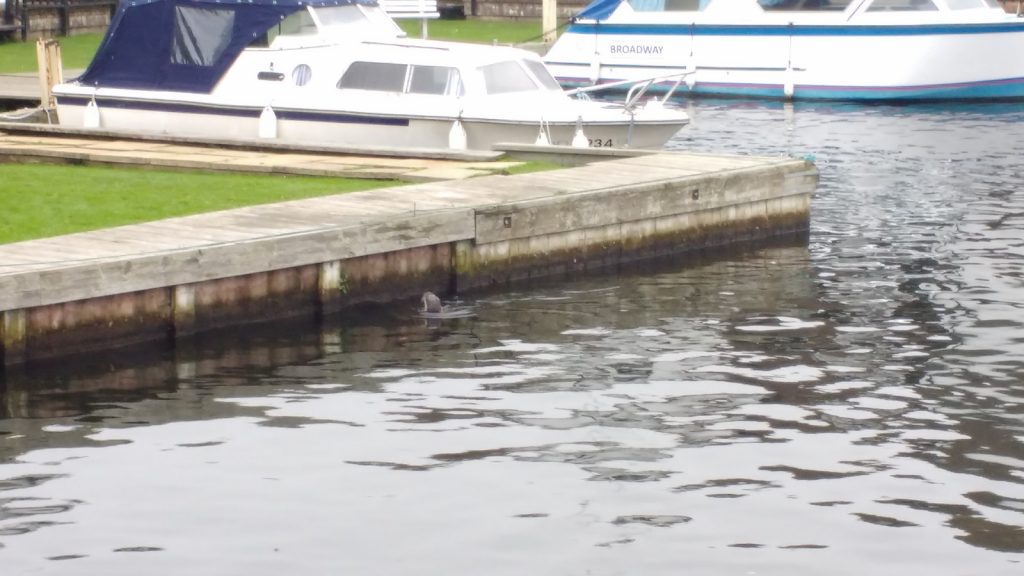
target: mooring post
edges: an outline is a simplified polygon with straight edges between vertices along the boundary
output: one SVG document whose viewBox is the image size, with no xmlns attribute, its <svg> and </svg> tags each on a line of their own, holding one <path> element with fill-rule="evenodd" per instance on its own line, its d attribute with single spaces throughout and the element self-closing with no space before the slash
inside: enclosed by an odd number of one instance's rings
<svg viewBox="0 0 1024 576">
<path fill-rule="evenodd" d="M 474 265 L 473 242 L 470 240 L 454 241 L 451 258 L 451 277 L 450 281 L 453 289 L 457 292 L 461 290 L 464 286 L 469 289 L 473 284 L 470 278 Z"/>
<path fill-rule="evenodd" d="M 2 313 L 2 321 L 0 321 L 0 351 L 3 366 L 24 363 L 26 354 L 26 315 L 25 310 L 7 310 Z"/>
<path fill-rule="evenodd" d="M 542 28 L 543 42 L 546 44 L 553 44 L 557 39 L 557 0 L 542 0 Z"/>
<path fill-rule="evenodd" d="M 318 281 L 318 299 L 319 307 L 321 312 L 330 312 L 339 308 L 341 299 L 347 289 L 342 280 L 342 264 L 340 260 L 322 262 L 319 266 Z"/>
<path fill-rule="evenodd" d="M 175 338 L 192 335 L 195 331 L 196 316 L 195 305 L 195 290 L 194 285 L 188 284 L 186 285 L 177 285 L 172 288 L 173 294 L 172 304 L 173 308 L 172 313 L 173 333 Z"/>
<path fill-rule="evenodd" d="M 37 62 L 40 85 L 40 98 L 42 107 L 52 109 L 56 104 L 52 92 L 54 86 L 63 82 L 62 59 L 60 49 L 60 44 L 56 40 L 39 38 L 36 44 Z"/>
</svg>

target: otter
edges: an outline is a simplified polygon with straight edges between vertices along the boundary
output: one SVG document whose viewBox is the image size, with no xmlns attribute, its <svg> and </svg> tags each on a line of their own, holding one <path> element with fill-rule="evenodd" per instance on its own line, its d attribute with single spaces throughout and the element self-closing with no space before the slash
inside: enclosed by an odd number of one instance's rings
<svg viewBox="0 0 1024 576">
<path fill-rule="evenodd" d="M 431 292 L 428 291 L 423 294 L 421 299 L 422 303 L 422 312 L 433 313 L 440 313 L 444 312 L 444 308 L 439 298 Z"/>
</svg>

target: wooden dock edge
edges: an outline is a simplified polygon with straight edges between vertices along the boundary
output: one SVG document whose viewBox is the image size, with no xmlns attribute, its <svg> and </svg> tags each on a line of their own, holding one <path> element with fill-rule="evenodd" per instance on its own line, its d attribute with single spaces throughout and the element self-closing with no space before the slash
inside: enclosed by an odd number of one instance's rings
<svg viewBox="0 0 1024 576">
<path fill-rule="evenodd" d="M 425 290 L 461 292 L 578 271 L 587 271 L 643 259 L 665 257 L 781 237 L 806 236 L 809 227 L 810 199 L 819 179 L 816 167 L 804 160 L 782 159 L 756 166 L 670 179 L 665 181 L 477 207 L 440 210 L 379 219 L 355 226 L 331 227 L 300 234 L 148 254 L 106 261 L 70 263 L 29 274 L 0 276 L 0 365 L 5 367 L 156 339 L 183 346 L 192 334 L 216 328 L 305 314 L 323 315 L 358 303 L 409 298 Z"/>
<path fill-rule="evenodd" d="M 458 150 L 427 148 L 372 146 L 340 146 L 293 144 L 264 139 L 224 138 L 203 138 L 139 132 L 133 133 L 99 129 L 76 128 L 52 124 L 8 122 L 0 122 L 0 132 L 19 135 L 34 135 L 52 137 L 105 139 L 161 143 L 276 152 L 322 153 L 391 158 L 415 158 L 469 161 L 473 162 L 498 160 L 505 154 L 501 151 L 475 150 Z"/>
</svg>

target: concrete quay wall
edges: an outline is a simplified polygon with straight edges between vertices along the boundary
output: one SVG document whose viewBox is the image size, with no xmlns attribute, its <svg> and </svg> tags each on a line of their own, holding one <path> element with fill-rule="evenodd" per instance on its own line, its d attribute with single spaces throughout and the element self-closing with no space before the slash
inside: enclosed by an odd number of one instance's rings
<svg viewBox="0 0 1024 576">
<path fill-rule="evenodd" d="M 144 341 L 181 345 L 194 334 L 219 327 L 307 315 L 314 318 L 365 301 L 389 301 L 416 296 L 424 290 L 447 293 L 599 268 L 637 260 L 806 233 L 809 225 L 810 197 L 817 183 L 817 171 L 808 161 L 785 159 L 746 161 L 732 166 L 721 157 L 672 157 L 673 170 L 665 167 L 666 155 L 652 155 L 576 168 L 511 177 L 497 176 L 344 195 L 345 199 L 364 207 L 374 200 L 374 215 L 291 233 L 259 236 L 244 240 L 159 249 L 145 253 L 29 264 L 18 273 L 0 273 L 0 351 L 4 367 Z M 619 171 L 643 173 L 674 171 L 676 175 L 603 186 L 598 176 L 620 161 Z M 183 218 L 201 236 L 204 228 L 232 218 L 230 214 Z M 114 242 L 117 237 L 81 234 L 81 241 Z M 449 200 L 451 196 L 473 197 L 475 189 L 480 195 L 475 204 Z M 412 210 L 394 195 L 418 199 Z M 121 235 L 131 234 L 133 227 L 123 227 Z"/>
</svg>

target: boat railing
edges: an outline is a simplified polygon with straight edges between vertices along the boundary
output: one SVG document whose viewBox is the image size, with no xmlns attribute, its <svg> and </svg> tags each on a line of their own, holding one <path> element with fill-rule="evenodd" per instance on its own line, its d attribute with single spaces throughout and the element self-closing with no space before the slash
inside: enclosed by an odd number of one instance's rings
<svg viewBox="0 0 1024 576">
<path fill-rule="evenodd" d="M 663 104 L 669 100 L 683 81 L 695 72 L 690 70 L 671 75 L 651 77 L 646 79 L 636 80 L 627 80 L 605 83 L 592 86 L 575 88 L 567 91 L 569 95 L 580 97 L 586 97 L 591 93 L 612 90 L 620 90 L 628 86 L 623 106 L 628 110 L 633 110 L 640 104 L 643 97 L 652 86 L 670 81 L 674 81 L 672 85 L 659 100 Z"/>
</svg>

